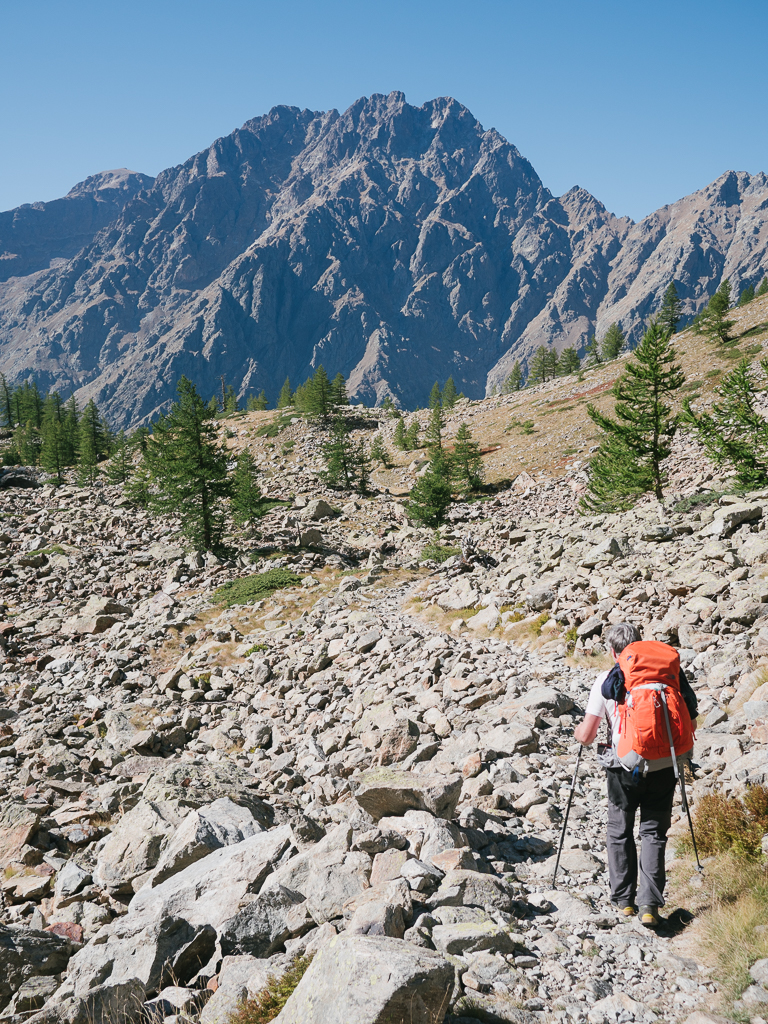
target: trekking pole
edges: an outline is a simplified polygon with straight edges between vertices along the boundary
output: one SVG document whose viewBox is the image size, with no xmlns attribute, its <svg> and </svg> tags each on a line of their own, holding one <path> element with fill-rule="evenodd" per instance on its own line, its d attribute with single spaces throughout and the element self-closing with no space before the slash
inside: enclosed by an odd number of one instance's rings
<svg viewBox="0 0 768 1024">
<path fill-rule="evenodd" d="M 703 874 L 703 869 L 698 856 L 694 830 L 685 788 L 684 773 L 684 766 L 679 770 L 673 739 L 667 704 L 664 689 L 659 690 L 670 747 L 673 769 L 676 780 L 680 785 L 682 810 L 686 813 L 690 829 L 694 853 L 698 872 Z"/>
<path fill-rule="evenodd" d="M 559 843 L 554 871 L 552 884 L 554 890 L 556 887 L 556 877 L 566 833 L 568 818 L 577 781 L 578 771 L 583 746 L 580 742 L 577 756 L 575 770 L 566 808 L 564 821 Z"/>
</svg>

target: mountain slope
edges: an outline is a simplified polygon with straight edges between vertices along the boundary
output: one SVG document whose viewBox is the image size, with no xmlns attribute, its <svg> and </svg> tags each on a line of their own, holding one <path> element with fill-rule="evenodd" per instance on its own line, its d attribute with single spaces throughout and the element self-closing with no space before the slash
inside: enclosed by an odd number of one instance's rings
<svg viewBox="0 0 768 1024">
<path fill-rule="evenodd" d="M 450 97 L 411 107 L 400 92 L 358 100 L 344 114 L 277 107 L 133 192 L 115 214 L 74 253 L 61 249 L 62 264 L 48 267 L 40 255 L 22 265 L 23 274 L 0 283 L 0 368 L 14 381 L 34 371 L 44 385 L 78 389 L 82 400 L 93 396 L 117 424 L 136 424 L 167 404 L 179 375 L 185 372 L 208 395 L 222 373 L 244 396 L 264 387 L 272 398 L 288 374 L 296 385 L 319 363 L 350 378 L 349 394 L 371 403 L 391 394 L 408 407 L 424 402 L 431 383 L 452 374 L 459 389 L 476 398 L 504 379 L 513 362 L 543 343 L 583 346 L 596 325 L 599 334 L 616 318 L 634 338 L 674 276 L 689 313 L 698 308 L 726 272 L 735 284 L 757 280 L 767 265 L 766 176 L 729 172 L 711 186 L 639 222 L 616 218 L 582 188 L 556 199 L 521 154 L 493 129 L 485 131 L 467 109 Z"/>
</svg>

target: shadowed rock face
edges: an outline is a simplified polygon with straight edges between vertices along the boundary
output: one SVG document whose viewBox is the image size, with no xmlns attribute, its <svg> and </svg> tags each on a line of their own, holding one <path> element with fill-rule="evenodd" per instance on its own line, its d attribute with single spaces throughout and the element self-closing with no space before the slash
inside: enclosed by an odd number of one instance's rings
<svg viewBox="0 0 768 1024">
<path fill-rule="evenodd" d="M 0 367 L 12 381 L 34 371 L 43 385 L 78 389 L 81 401 L 93 397 L 117 425 L 136 424 L 167 404 L 182 372 L 208 394 L 222 373 L 244 396 L 264 388 L 273 399 L 287 374 L 296 385 L 319 363 L 349 378 L 349 395 L 371 402 L 392 394 L 405 405 L 424 404 L 431 382 L 451 376 L 466 395 L 479 397 L 541 343 L 582 346 L 594 328 L 600 336 L 614 319 L 635 339 L 673 277 L 691 314 L 727 273 L 735 287 L 758 280 L 768 265 L 767 178 L 729 171 L 710 186 L 635 223 L 615 217 L 582 188 L 555 199 L 520 153 L 493 129 L 485 131 L 462 104 L 444 97 L 414 108 L 397 92 L 359 100 L 342 114 L 277 107 L 153 180 L 125 172 L 116 184 L 97 176 L 41 210 L 27 206 L 0 216 L 0 248 L 18 255 L 0 263 Z"/>
</svg>

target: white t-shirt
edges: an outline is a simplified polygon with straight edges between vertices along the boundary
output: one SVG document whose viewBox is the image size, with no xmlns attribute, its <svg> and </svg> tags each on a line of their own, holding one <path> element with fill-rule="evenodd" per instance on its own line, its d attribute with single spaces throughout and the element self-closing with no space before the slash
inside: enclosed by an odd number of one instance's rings
<svg viewBox="0 0 768 1024">
<path fill-rule="evenodd" d="M 586 713 L 608 720 L 611 730 L 611 742 L 615 749 L 618 742 L 619 731 L 619 717 L 616 711 L 617 706 L 614 700 L 604 698 L 601 692 L 601 687 L 610 672 L 606 671 L 597 676 L 592 686 L 586 707 Z M 605 737 L 605 730 L 601 728 L 601 732 L 598 733 L 598 739 L 601 743 Z"/>
</svg>

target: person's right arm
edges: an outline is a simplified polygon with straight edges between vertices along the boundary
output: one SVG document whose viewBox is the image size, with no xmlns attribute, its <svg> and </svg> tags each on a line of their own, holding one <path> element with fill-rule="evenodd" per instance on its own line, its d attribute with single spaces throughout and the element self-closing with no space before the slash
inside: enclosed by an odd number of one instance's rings
<svg viewBox="0 0 768 1024">
<path fill-rule="evenodd" d="M 598 733 L 602 717 L 587 713 L 583 721 L 574 731 L 574 738 L 583 745 L 589 745 L 594 741 Z"/>
</svg>

